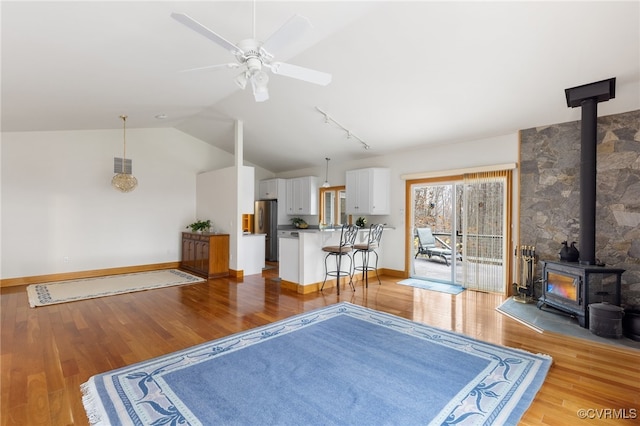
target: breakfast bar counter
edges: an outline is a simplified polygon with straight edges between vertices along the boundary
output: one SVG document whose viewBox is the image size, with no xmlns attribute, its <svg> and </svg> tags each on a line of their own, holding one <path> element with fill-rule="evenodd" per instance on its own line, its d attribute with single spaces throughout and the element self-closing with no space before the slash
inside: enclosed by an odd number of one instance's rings
<svg viewBox="0 0 640 426">
<path fill-rule="evenodd" d="M 280 276 L 283 287 L 293 289 L 300 293 L 311 293 L 319 290 L 325 277 L 325 266 L 324 262 L 326 253 L 322 251 L 322 247 L 330 245 L 339 245 L 341 234 L 341 228 L 325 229 L 302 229 L 280 230 L 278 234 L 280 247 L 279 262 Z M 356 243 L 366 243 L 369 231 L 368 227 L 359 230 Z M 335 278 L 329 277 L 325 287 L 335 286 Z M 360 255 L 356 261 L 361 262 Z M 350 262 L 346 261 L 347 268 Z M 370 260 L 375 263 L 375 258 Z"/>
</svg>

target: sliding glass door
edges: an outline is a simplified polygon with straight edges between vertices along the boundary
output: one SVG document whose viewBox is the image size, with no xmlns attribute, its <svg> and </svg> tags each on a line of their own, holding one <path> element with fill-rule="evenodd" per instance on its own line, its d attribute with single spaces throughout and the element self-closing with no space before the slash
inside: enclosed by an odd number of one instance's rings
<svg viewBox="0 0 640 426">
<path fill-rule="evenodd" d="M 448 179 L 426 180 L 409 182 L 412 237 L 409 255 L 410 275 L 414 277 L 450 283 L 481 291 L 505 293 L 507 289 L 509 228 L 506 221 L 510 216 L 510 171 L 459 176 Z"/>
<path fill-rule="evenodd" d="M 460 214 L 461 203 L 460 198 L 461 192 L 459 183 L 453 182 L 441 182 L 437 183 L 414 183 L 411 187 L 413 251 L 411 254 L 411 277 L 421 278 L 456 284 L 460 284 L 462 275 L 460 233 L 461 229 Z"/>
<path fill-rule="evenodd" d="M 507 220 L 510 215 L 510 171 L 503 171 L 469 175 L 465 175 L 464 182 L 463 213 L 463 255 L 466 260 L 463 269 L 463 280 L 465 288 L 488 292 L 507 293 L 507 277 L 509 276 L 508 259 L 510 235 Z"/>
</svg>

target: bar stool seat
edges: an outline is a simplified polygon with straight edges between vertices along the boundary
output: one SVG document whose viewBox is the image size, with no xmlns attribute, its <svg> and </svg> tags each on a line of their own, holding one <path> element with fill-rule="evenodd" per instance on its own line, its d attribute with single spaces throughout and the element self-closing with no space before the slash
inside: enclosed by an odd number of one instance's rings
<svg viewBox="0 0 640 426">
<path fill-rule="evenodd" d="M 384 226 L 383 224 L 371 224 L 368 236 L 366 243 L 354 245 L 354 262 L 358 253 L 360 253 L 362 259 L 361 266 L 354 266 L 354 271 L 362 271 L 366 288 L 368 288 L 368 272 L 375 270 L 379 285 L 382 285 L 377 271 L 378 261 L 378 254 L 376 250 L 379 246 Z M 375 256 L 375 266 L 369 266 L 369 259 L 372 252 Z"/>
<path fill-rule="evenodd" d="M 322 291 L 328 277 L 333 276 L 337 278 L 337 294 L 340 295 L 340 276 L 349 276 L 349 283 L 354 292 L 355 290 L 352 279 L 353 275 L 353 260 L 351 255 L 356 237 L 358 228 L 353 225 L 343 225 L 339 245 L 326 246 L 322 247 L 322 251 L 327 252 L 325 259 L 325 277 L 320 291 Z M 345 255 L 349 262 L 349 271 L 342 271 L 342 260 Z M 336 268 L 333 270 L 329 270 L 328 264 L 328 260 L 330 257 L 334 257 Z"/>
</svg>

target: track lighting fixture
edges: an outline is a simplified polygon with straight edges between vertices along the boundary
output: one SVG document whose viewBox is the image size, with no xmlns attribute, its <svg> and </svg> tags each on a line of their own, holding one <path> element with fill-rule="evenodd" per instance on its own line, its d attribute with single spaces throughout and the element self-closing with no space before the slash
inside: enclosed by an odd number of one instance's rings
<svg viewBox="0 0 640 426">
<path fill-rule="evenodd" d="M 354 134 L 348 129 L 334 119 L 326 112 L 317 106 L 316 105 L 316 110 L 323 114 L 325 118 L 325 123 L 327 124 L 330 122 L 332 122 L 346 132 L 347 136 L 347 139 L 355 138 L 360 142 L 365 150 L 371 149 L 371 146 L 369 145 L 360 138 Z"/>
</svg>

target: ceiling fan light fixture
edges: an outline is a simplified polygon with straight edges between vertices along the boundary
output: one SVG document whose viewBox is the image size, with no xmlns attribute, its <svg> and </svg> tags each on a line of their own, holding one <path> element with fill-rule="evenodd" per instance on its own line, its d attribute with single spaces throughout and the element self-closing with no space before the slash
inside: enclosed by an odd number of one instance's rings
<svg viewBox="0 0 640 426">
<path fill-rule="evenodd" d="M 255 76 L 251 76 L 251 82 L 253 90 L 254 98 L 256 102 L 263 102 L 269 99 L 268 89 L 266 83 L 262 82 L 262 85 Z"/>
<path fill-rule="evenodd" d="M 266 72 L 262 71 L 258 71 L 254 73 L 252 78 L 255 82 L 257 87 L 266 89 L 269 79 L 269 78 Z"/>
<path fill-rule="evenodd" d="M 236 84 L 240 89 L 244 90 L 246 87 L 247 82 L 247 78 L 246 74 L 243 72 L 239 74 L 234 78 L 235 85 Z"/>
<path fill-rule="evenodd" d="M 268 84 L 269 78 L 266 72 L 259 70 L 260 71 L 253 72 L 250 78 L 253 90 L 254 97 L 256 102 L 263 102 L 269 99 L 268 88 Z"/>
<path fill-rule="evenodd" d="M 268 92 L 264 91 L 262 92 L 254 92 L 254 98 L 256 102 L 263 102 L 268 100 L 269 99 Z"/>
</svg>

